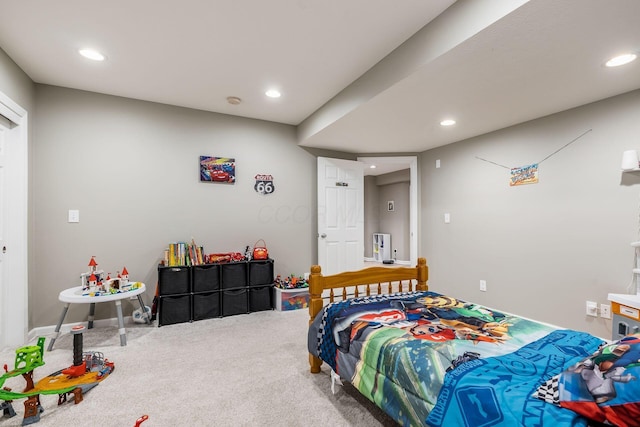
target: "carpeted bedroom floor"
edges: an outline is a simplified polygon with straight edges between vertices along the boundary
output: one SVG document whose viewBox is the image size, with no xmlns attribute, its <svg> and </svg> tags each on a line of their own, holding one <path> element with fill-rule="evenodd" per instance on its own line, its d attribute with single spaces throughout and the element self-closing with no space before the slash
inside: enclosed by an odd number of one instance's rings
<svg viewBox="0 0 640 427">
<path fill-rule="evenodd" d="M 84 349 L 100 351 L 115 364 L 115 372 L 84 396 L 84 401 L 77 405 L 72 402 L 57 406 L 57 395 L 40 396 L 44 411 L 36 427 L 75 425 L 108 427 L 134 426 L 136 419 L 145 414 L 149 416 L 142 427 L 218 426 L 395 426 L 394 422 L 350 386 L 338 387 L 332 395 L 329 372 L 324 364 L 322 373 L 315 375 L 309 373 L 306 334 L 308 319 L 307 309 L 286 312 L 268 311 L 159 327 L 127 323 L 128 345 L 121 348 L 116 327 L 96 328 L 83 333 Z M 34 381 L 73 364 L 73 340 L 69 334 L 63 334 L 57 341 L 53 350 L 44 354 L 45 365 L 34 371 Z M 18 415 L 12 418 L 0 418 L 0 427 L 21 426 L 24 412 L 24 400 L 13 401 L 13 406 Z M 0 351 L 0 365 L 14 366 L 15 349 Z M 26 384 L 21 376 L 4 383 L 15 391 L 21 391 Z"/>
</svg>

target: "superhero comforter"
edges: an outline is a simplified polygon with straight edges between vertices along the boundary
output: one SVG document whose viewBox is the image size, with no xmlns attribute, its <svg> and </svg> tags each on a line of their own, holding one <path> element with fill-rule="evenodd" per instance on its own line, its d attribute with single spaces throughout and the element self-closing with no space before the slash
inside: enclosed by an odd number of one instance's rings
<svg viewBox="0 0 640 427">
<path fill-rule="evenodd" d="M 540 386 L 598 349 L 603 341 L 586 333 L 560 329 L 432 292 L 413 292 L 352 299 L 331 304 L 323 309 L 310 327 L 308 339 L 309 351 L 323 360 L 343 379 L 349 381 L 364 395 L 402 425 L 457 426 L 535 426 L 586 425 L 586 419 L 572 411 L 546 402 L 533 395 Z"/>
</svg>

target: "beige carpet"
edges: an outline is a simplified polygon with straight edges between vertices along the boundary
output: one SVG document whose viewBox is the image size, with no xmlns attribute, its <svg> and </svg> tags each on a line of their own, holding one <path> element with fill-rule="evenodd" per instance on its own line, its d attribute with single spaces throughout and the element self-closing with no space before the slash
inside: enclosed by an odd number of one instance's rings
<svg viewBox="0 0 640 427">
<path fill-rule="evenodd" d="M 329 373 L 324 364 L 322 373 L 315 375 L 309 374 L 306 344 L 307 310 L 286 312 L 268 311 L 159 327 L 127 323 L 128 345 L 120 347 L 117 327 L 90 329 L 83 336 L 84 350 L 102 351 L 108 359 L 115 363 L 115 371 L 98 386 L 86 394 L 83 402 L 76 405 L 72 402 L 57 406 L 57 395 L 40 397 L 45 410 L 36 426 L 133 426 L 138 418 L 146 413 L 149 417 L 142 427 L 216 426 L 393 426 L 394 422 L 349 386 L 337 387 L 335 396 L 331 391 Z M 73 363 L 72 337 L 66 333 L 58 339 L 53 350 L 44 354 L 45 365 L 34 372 L 34 381 Z M 0 427 L 21 425 L 24 412 L 24 400 L 12 402 L 18 416 L 11 418 L 0 418 Z M 11 370 L 14 366 L 15 348 L 0 352 L 0 366 L 6 363 Z M 17 392 L 24 388 L 24 380 L 18 376 L 5 384 Z"/>
</svg>

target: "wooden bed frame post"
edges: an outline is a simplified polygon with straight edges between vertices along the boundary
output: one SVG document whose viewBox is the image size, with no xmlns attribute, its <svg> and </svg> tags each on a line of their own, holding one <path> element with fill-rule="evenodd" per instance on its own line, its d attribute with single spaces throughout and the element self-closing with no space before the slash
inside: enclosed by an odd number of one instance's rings
<svg viewBox="0 0 640 427">
<path fill-rule="evenodd" d="M 309 278 L 309 288 L 310 298 L 309 303 L 310 325 L 312 324 L 316 316 L 322 309 L 324 305 L 322 294 L 325 289 L 331 289 L 329 300 L 333 302 L 334 288 L 342 289 L 342 299 L 347 298 L 347 287 L 356 287 L 354 296 L 358 296 L 357 286 L 362 285 L 367 285 L 366 296 L 370 291 L 369 285 L 376 285 L 380 294 L 380 282 L 388 283 L 391 290 L 391 282 L 400 282 L 400 291 L 402 291 L 402 281 L 415 281 L 415 291 L 428 291 L 428 269 L 425 258 L 420 257 L 415 267 L 396 267 L 392 268 L 380 267 L 371 267 L 360 271 L 348 272 L 327 276 L 323 276 L 319 265 L 312 266 Z M 322 362 L 319 358 L 309 354 L 310 369 L 312 373 L 320 373 Z"/>
<path fill-rule="evenodd" d="M 418 260 L 416 268 L 417 268 L 417 280 L 416 291 L 428 291 L 428 287 L 427 283 L 428 279 L 428 267 L 426 263 L 426 258 L 420 257 Z"/>
<path fill-rule="evenodd" d="M 311 266 L 311 272 L 309 278 L 309 290 L 310 294 L 309 309 L 310 317 L 309 324 L 310 326 L 317 314 L 321 311 L 323 306 L 322 293 L 323 292 L 321 267 L 318 265 Z M 321 369 L 322 360 L 310 354 L 309 353 L 310 373 L 319 373 Z"/>
</svg>

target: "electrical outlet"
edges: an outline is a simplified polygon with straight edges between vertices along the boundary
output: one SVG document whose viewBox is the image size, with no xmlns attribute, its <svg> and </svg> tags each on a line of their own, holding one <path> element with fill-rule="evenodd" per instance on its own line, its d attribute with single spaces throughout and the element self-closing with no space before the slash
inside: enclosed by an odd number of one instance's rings
<svg viewBox="0 0 640 427">
<path fill-rule="evenodd" d="M 589 316 L 597 317 L 598 315 L 598 304 L 595 302 L 591 301 L 587 301 L 586 304 L 586 314 Z"/>
<path fill-rule="evenodd" d="M 480 280 L 480 291 L 486 292 L 487 290 L 487 285 L 485 280 Z"/>
<path fill-rule="evenodd" d="M 603 304 L 605 303 L 601 304 L 600 305 L 600 316 L 603 318 L 610 319 L 611 317 L 611 308 L 609 304 Z"/>
</svg>

